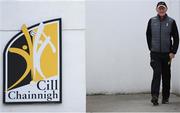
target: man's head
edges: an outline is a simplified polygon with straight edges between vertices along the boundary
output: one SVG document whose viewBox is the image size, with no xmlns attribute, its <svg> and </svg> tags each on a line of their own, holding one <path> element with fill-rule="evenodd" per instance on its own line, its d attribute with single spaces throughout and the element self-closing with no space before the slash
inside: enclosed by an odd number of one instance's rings
<svg viewBox="0 0 180 113">
<path fill-rule="evenodd" d="M 161 17 L 165 16 L 166 13 L 168 8 L 167 7 L 166 3 L 161 1 L 160 3 L 159 1 L 156 7 L 156 10 L 159 16 Z"/>
</svg>

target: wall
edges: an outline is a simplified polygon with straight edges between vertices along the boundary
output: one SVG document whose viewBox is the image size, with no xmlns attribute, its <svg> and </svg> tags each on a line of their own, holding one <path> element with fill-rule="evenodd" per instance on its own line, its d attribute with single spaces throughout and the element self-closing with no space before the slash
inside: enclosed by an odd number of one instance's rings
<svg viewBox="0 0 180 113">
<path fill-rule="evenodd" d="M 86 39 L 86 51 L 87 67 L 86 65 L 87 73 L 87 94 L 102 93 L 110 94 L 119 93 L 130 93 L 149 92 L 152 78 L 152 70 L 150 66 L 150 62 L 149 53 L 147 45 L 145 32 L 146 32 L 147 23 L 150 17 L 156 16 L 156 12 L 155 8 L 158 1 L 156 0 L 110 0 L 92 1 L 90 0 L 86 2 L 86 20 L 87 26 Z M 178 69 L 180 58 L 178 53 L 175 60 L 173 61 L 172 68 L 173 73 L 172 80 L 172 87 L 174 91 L 178 91 L 179 85 L 179 80 L 177 80 L 179 72 Z M 179 2 L 177 6 L 178 1 L 174 1 L 166 0 L 167 4 L 169 8 L 168 14 L 177 20 L 179 19 L 178 15 L 180 10 L 176 10 L 180 7 Z M 175 6 L 176 9 L 174 9 L 174 4 Z"/>
<path fill-rule="evenodd" d="M 172 70 L 173 68 L 172 73 L 172 82 L 173 92 L 180 95 L 180 75 L 179 77 L 180 73 L 180 69 L 179 71 L 180 63 L 180 56 L 179 58 L 180 53 L 179 55 L 180 50 L 179 50 L 176 56 L 176 58 L 174 62 L 173 61 Z M 178 30 L 180 30 L 180 13 L 177 12 L 180 11 L 180 1 L 176 0 L 172 1 L 174 0 L 172 0 L 170 4 L 171 7 L 174 7 L 172 8 L 171 9 L 170 12 L 173 17 L 176 18 L 176 22 L 178 25 Z"/>
<path fill-rule="evenodd" d="M 63 92 L 62 97 L 62 104 L 38 104 L 16 105 L 4 105 L 2 102 L 2 85 L 0 85 L 0 112 L 8 112 L 12 111 L 17 112 L 34 112 L 32 111 L 39 112 L 57 112 L 64 111 L 72 112 L 70 111 L 83 112 L 86 110 L 86 97 L 85 74 L 85 5 L 83 0 L 79 1 L 74 1 L 66 0 L 68 1 L 58 0 L 50 1 L 46 0 L 42 2 L 42 1 L 38 0 L 26 1 L 13 1 L 8 0 L 4 1 L 0 1 L 0 63 L 1 63 L 0 67 L 0 71 L 1 75 L 0 84 L 2 84 L 3 79 L 3 71 L 2 73 L 3 65 L 2 61 L 3 55 L 3 50 L 8 41 L 20 30 L 22 24 L 26 24 L 29 26 L 47 20 L 62 17 L 62 75 L 63 79 L 62 84 L 62 88 Z"/>
</svg>

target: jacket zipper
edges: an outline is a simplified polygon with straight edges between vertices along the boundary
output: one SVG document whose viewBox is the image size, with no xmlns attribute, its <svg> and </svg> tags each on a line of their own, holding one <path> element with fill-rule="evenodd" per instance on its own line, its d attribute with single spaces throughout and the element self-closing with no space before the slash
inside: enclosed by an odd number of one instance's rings
<svg viewBox="0 0 180 113">
<path fill-rule="evenodd" d="M 162 50 L 161 45 L 161 21 L 160 24 L 160 54 Z"/>
</svg>

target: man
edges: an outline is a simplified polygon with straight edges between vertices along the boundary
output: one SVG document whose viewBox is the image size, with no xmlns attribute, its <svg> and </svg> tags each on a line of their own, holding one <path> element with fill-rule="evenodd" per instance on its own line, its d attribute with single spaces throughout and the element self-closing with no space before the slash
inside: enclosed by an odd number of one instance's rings
<svg viewBox="0 0 180 113">
<path fill-rule="evenodd" d="M 162 74 L 162 104 L 166 104 L 169 102 L 170 90 L 170 84 L 171 72 L 170 68 L 171 64 L 171 60 L 174 58 L 178 48 L 179 42 L 179 38 L 177 26 L 175 20 L 169 17 L 166 13 L 168 8 L 165 2 L 159 2 L 156 7 L 157 13 L 158 13 L 157 16 L 153 17 L 149 20 L 147 29 L 146 34 L 147 39 L 148 47 L 150 51 L 150 55 L 151 59 L 150 64 L 153 70 L 153 77 L 151 87 L 151 93 L 152 97 L 151 101 L 153 104 L 154 105 L 159 105 L 158 100 L 160 87 L 161 77 Z"/>
</svg>

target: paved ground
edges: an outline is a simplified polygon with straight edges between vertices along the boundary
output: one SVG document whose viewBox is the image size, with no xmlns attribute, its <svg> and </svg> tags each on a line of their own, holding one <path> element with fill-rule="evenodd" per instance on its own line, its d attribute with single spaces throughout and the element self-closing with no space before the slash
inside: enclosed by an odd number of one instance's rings
<svg viewBox="0 0 180 113">
<path fill-rule="evenodd" d="M 155 107 L 150 103 L 150 94 L 134 94 L 130 95 L 103 95 L 87 96 L 87 112 L 180 112 L 180 97 L 177 96 L 171 93 L 170 102 L 169 104 L 162 104 L 160 103 L 160 105 Z M 159 101 L 160 102 L 161 102 L 161 96 Z"/>
</svg>

